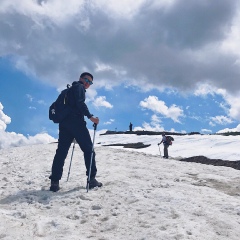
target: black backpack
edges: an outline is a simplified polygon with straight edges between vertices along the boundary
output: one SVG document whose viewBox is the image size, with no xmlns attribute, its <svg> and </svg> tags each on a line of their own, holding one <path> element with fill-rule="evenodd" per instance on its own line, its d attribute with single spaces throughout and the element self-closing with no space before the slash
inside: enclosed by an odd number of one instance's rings
<svg viewBox="0 0 240 240">
<path fill-rule="evenodd" d="M 72 86 L 71 87 L 68 83 L 66 90 L 65 88 L 59 95 L 55 102 L 53 102 L 49 108 L 49 119 L 53 121 L 55 123 L 59 123 L 63 121 L 67 116 L 69 116 L 72 111 L 71 107 L 68 104 L 68 95 Z"/>
<path fill-rule="evenodd" d="M 166 136 L 166 142 L 168 145 L 172 145 L 172 141 L 174 141 L 174 138 L 170 136 Z"/>
</svg>

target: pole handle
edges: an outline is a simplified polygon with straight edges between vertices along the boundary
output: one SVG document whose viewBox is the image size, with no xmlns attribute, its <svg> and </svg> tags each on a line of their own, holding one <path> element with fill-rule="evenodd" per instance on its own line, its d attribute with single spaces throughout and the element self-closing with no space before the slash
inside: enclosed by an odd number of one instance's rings
<svg viewBox="0 0 240 240">
<path fill-rule="evenodd" d="M 97 124 L 95 123 L 93 125 L 95 131 L 97 128 Z M 97 116 L 96 118 L 98 118 Z"/>
<path fill-rule="evenodd" d="M 95 123 L 93 125 L 95 131 L 97 128 L 97 124 Z"/>
</svg>

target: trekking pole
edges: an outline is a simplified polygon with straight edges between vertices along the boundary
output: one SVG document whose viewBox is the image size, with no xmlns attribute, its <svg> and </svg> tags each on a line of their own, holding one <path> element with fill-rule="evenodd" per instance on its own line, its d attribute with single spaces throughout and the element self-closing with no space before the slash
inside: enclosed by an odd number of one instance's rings
<svg viewBox="0 0 240 240">
<path fill-rule="evenodd" d="M 72 161 L 74 150 L 76 141 L 74 138 L 74 143 L 71 156 L 70 164 L 68 174 L 67 181 L 68 181 L 70 173 L 70 172 Z"/>
<path fill-rule="evenodd" d="M 158 144 L 160 155 L 161 156 L 160 144 Z"/>
<path fill-rule="evenodd" d="M 94 130 L 93 141 L 92 146 L 91 161 L 90 162 L 89 173 L 87 181 L 87 193 L 89 190 L 89 185 L 91 173 L 92 162 L 94 151 L 94 147 L 95 135 L 97 127 L 97 124 L 95 123 L 93 124 Z"/>
</svg>

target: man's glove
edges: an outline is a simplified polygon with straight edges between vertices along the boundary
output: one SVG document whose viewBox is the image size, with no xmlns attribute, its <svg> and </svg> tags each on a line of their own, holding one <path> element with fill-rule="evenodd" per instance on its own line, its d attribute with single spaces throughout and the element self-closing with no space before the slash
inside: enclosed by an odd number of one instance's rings
<svg viewBox="0 0 240 240">
<path fill-rule="evenodd" d="M 160 144 L 161 143 L 156 144 L 159 146 Z"/>
</svg>

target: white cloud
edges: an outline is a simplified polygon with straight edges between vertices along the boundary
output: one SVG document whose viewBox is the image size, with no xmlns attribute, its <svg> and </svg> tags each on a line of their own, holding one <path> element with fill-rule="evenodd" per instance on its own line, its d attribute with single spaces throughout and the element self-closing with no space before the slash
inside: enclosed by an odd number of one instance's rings
<svg viewBox="0 0 240 240">
<path fill-rule="evenodd" d="M 37 100 L 38 104 L 42 105 L 46 105 L 45 101 L 43 100 L 38 100 L 38 102 Z"/>
<path fill-rule="evenodd" d="M 5 131 L 8 123 L 9 125 L 11 122 L 11 118 L 5 114 L 4 115 L 3 108 L 4 108 L 1 102 L 0 103 L 0 129 L 1 131 Z"/>
<path fill-rule="evenodd" d="M 35 23 L 43 26 L 43 22 L 42 22 L 44 18 L 48 18 L 57 24 L 62 24 L 68 22 L 72 18 L 77 15 L 79 11 L 83 7 L 85 0 L 73 0 L 63 1 L 55 0 L 47 1 L 41 0 L 33 1 L 25 0 L 17 1 L 17 5 L 15 0 L 2 0 L 1 5 L 0 12 L 5 13 L 17 12 L 26 16 L 32 17 Z"/>
<path fill-rule="evenodd" d="M 240 132 L 240 123 L 239 126 L 238 124 L 236 128 L 226 128 L 219 131 L 216 133 L 220 133 L 233 132 Z"/>
<path fill-rule="evenodd" d="M 154 96 L 148 96 L 150 97 L 143 99 L 145 100 L 140 102 L 140 106 L 143 108 L 148 109 L 152 111 L 157 114 L 157 113 L 162 115 L 168 118 L 170 118 L 175 122 L 180 122 L 179 118 L 184 116 L 183 111 L 179 106 L 178 108 L 175 104 L 171 105 L 173 106 L 167 107 L 164 101 L 158 100 L 158 97 Z"/>
<path fill-rule="evenodd" d="M 224 125 L 229 124 L 233 122 L 232 119 L 229 118 L 225 116 L 218 116 L 214 117 L 211 117 L 211 121 L 212 120 L 211 122 L 217 123 L 216 124 Z"/>
<path fill-rule="evenodd" d="M 114 119 L 110 119 L 109 121 L 102 123 L 105 125 L 110 125 L 116 120 Z"/>
<path fill-rule="evenodd" d="M 181 133 L 186 134 L 187 133 L 186 130 L 181 130 Z"/>
<path fill-rule="evenodd" d="M 221 45 L 221 49 L 227 53 L 231 53 L 234 55 L 238 55 L 239 58 L 240 56 L 240 48 L 239 44 L 240 38 L 240 31 L 239 27 L 240 21 L 240 13 L 239 10 L 233 19 L 231 26 L 229 30 L 226 34 L 226 38 L 224 40 Z M 238 64 L 239 64 L 239 60 L 235 63 Z"/>
<path fill-rule="evenodd" d="M 151 118 L 152 122 L 159 123 L 161 122 L 161 120 L 155 113 L 154 116 L 153 114 Z"/>
<path fill-rule="evenodd" d="M 240 96 L 240 91 L 239 93 L 233 96 L 234 95 L 226 94 L 225 98 L 227 102 L 230 106 L 229 112 L 229 116 L 236 120 L 240 121 L 240 100 L 239 102 Z"/>
<path fill-rule="evenodd" d="M 151 116 L 151 121 L 150 123 L 144 122 L 142 125 L 142 127 L 136 126 L 138 127 L 134 127 L 134 131 L 142 130 L 149 131 L 164 131 L 164 130 L 163 126 L 160 125 L 161 121 L 161 119 L 155 114 Z"/>
<path fill-rule="evenodd" d="M 226 104 L 224 104 L 224 109 L 226 109 L 228 105 L 228 107 L 227 111 L 229 118 L 231 118 L 240 121 L 240 100 L 239 102 L 240 96 L 240 91 L 234 94 L 231 94 L 226 92 L 222 95 L 224 98 L 226 102 Z"/>
<path fill-rule="evenodd" d="M 95 71 L 98 72 L 111 71 L 112 69 L 113 68 L 109 65 L 102 63 L 96 62 L 96 67 Z"/>
<path fill-rule="evenodd" d="M 225 89 L 217 88 L 212 85 L 208 84 L 199 84 L 197 89 L 195 90 L 194 94 L 198 96 L 205 96 L 209 94 L 212 95 L 218 94 L 218 95 L 222 96 L 225 102 L 220 103 L 220 105 L 219 106 L 223 108 L 228 116 L 228 120 L 225 122 L 230 123 L 231 123 L 231 118 L 236 120 L 240 121 L 240 100 L 239 102 L 240 96 L 240 91 L 236 91 L 235 93 L 230 93 Z"/>
<path fill-rule="evenodd" d="M 202 83 L 204 84 L 198 84 L 196 90 L 194 91 L 194 95 L 199 96 L 204 96 L 209 95 L 207 94 L 214 95 L 216 92 L 216 88 L 207 83 Z"/>
<path fill-rule="evenodd" d="M 121 84 L 132 78 L 131 85 L 137 85 L 140 81 L 143 89 L 154 88 L 161 89 L 168 87 L 185 91 L 194 89 L 198 83 L 207 82 L 217 87 L 235 91 L 239 85 L 238 77 L 240 72 L 238 64 L 240 58 L 236 53 L 238 48 L 239 32 L 235 33 L 239 22 L 238 0 L 222 1 L 216 5 L 211 1 L 190 1 L 186 4 L 184 0 L 150 0 L 125 0 L 121 1 L 109 0 L 88 1 L 82 0 L 71 0 L 67 1 L 59 0 L 23 0 L 19 1 L 13 0 L 2 0 L 0 8 L 1 21 L 0 25 L 1 29 L 0 56 L 14 56 L 16 67 L 29 74 L 33 74 L 42 81 L 50 82 L 58 87 L 70 79 L 76 79 L 80 71 L 87 70 L 97 74 L 100 79 L 104 77 L 106 85 L 112 80 L 111 85 Z M 224 44 L 232 47 L 232 51 L 225 47 Z M 231 39 L 231 44 L 225 44 Z"/>
<path fill-rule="evenodd" d="M 4 107 L 3 106 L 0 101 L 0 149 L 5 148 L 12 147 L 16 147 L 24 145 L 40 144 L 45 143 L 56 141 L 56 139 L 55 139 L 46 133 L 41 133 L 34 135 L 36 136 L 31 136 L 25 137 L 24 135 L 15 133 L 16 132 L 9 132 L 5 131 L 7 127 L 8 126 L 6 125 L 11 123 L 11 118 L 8 116 L 2 111 Z"/>
<path fill-rule="evenodd" d="M 94 6 L 104 11 L 113 18 L 123 18 L 130 19 L 135 16 L 138 12 L 143 3 L 147 2 L 144 0 L 123 0 L 119 1 L 111 0 L 99 0 L 94 2 Z"/>
<path fill-rule="evenodd" d="M 106 97 L 104 96 L 100 96 L 98 97 L 97 97 L 93 103 L 94 106 L 97 107 L 98 107 L 113 108 L 113 104 L 112 106 L 109 102 L 106 101 Z"/>
<path fill-rule="evenodd" d="M 43 100 L 35 100 L 33 96 L 29 94 L 26 94 L 26 96 L 30 103 L 31 102 L 33 105 L 35 102 L 41 105 L 46 105 L 45 101 Z M 34 106 L 29 106 L 28 108 L 31 110 L 35 110 L 38 109 Z"/>
<path fill-rule="evenodd" d="M 141 128 L 140 126 L 134 127 L 134 131 L 142 131 L 140 130 L 149 131 L 164 131 L 164 128 L 162 127 L 158 124 L 154 122 L 149 123 L 145 122 L 141 125 L 143 126 Z"/>
<path fill-rule="evenodd" d="M 217 124 L 211 121 L 209 123 L 210 126 L 215 127 L 216 125 Z"/>
<path fill-rule="evenodd" d="M 7 132 L 0 130 L 0 149 L 5 148 L 13 147 L 17 147 L 25 145 L 42 144 L 48 143 L 56 141 L 56 139 L 55 139 L 46 133 L 41 133 L 34 135 L 36 136 L 31 136 L 25 137 L 24 135 L 15 133 L 16 132 Z"/>
<path fill-rule="evenodd" d="M 211 134 L 212 132 L 212 130 L 206 129 L 201 129 L 201 132 L 204 134 Z"/>
<path fill-rule="evenodd" d="M 29 76 L 33 76 L 36 77 L 36 73 L 33 68 L 30 67 L 28 62 L 29 60 L 29 58 L 25 56 L 18 56 L 18 55 L 13 57 L 13 60 L 15 64 L 16 69 L 18 69 L 18 70 L 23 72 L 27 75 Z"/>
<path fill-rule="evenodd" d="M 29 100 L 31 103 L 33 101 L 33 97 L 29 94 L 26 94 L 26 96 Z"/>
<path fill-rule="evenodd" d="M 223 104 L 228 118 L 240 120 L 240 109 L 239 96 L 236 92 L 240 87 L 240 67 L 239 41 L 240 31 L 236 28 L 239 24 L 239 9 L 238 0 L 226 1 L 220 1 L 217 5 L 212 1 L 194 1 L 172 0 L 125 0 L 121 1 L 109 0 L 88 1 L 82 0 L 34 0 L 2 0 L 0 7 L 0 27 L 1 31 L 0 48 L 0 56 L 10 56 L 16 68 L 37 79 L 57 87 L 65 86 L 69 79 L 77 80 L 81 71 L 90 71 L 96 78 L 94 85 L 87 93 L 90 101 L 96 98 L 95 106 L 110 108 L 114 107 L 102 96 L 97 97 L 96 89 L 101 87 L 108 89 L 124 84 L 131 86 L 137 86 L 146 91 L 152 89 L 164 90 L 165 89 L 191 93 L 196 89 L 195 94 L 201 96 L 208 94 L 221 94 L 228 105 Z M 184 114 L 182 108 L 176 105 L 168 106 L 165 102 L 155 99 L 155 103 L 150 103 L 150 98 L 141 102 L 143 107 L 179 123 Z"/>
<path fill-rule="evenodd" d="M 155 121 L 155 118 L 156 117 L 152 116 L 152 121 L 150 123 L 144 122 L 143 123 L 141 128 L 140 126 L 134 127 L 134 131 L 149 131 L 160 132 L 165 131 L 172 132 L 176 132 L 174 128 L 172 128 L 169 130 L 164 129 L 164 127 L 159 124 L 159 121 Z M 186 131 L 183 132 L 186 133 Z"/>
<path fill-rule="evenodd" d="M 95 100 L 95 99 L 97 95 L 97 91 L 93 88 L 91 88 L 87 90 L 86 95 L 87 95 L 86 102 Z"/>
</svg>

